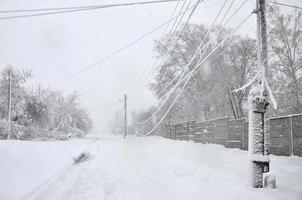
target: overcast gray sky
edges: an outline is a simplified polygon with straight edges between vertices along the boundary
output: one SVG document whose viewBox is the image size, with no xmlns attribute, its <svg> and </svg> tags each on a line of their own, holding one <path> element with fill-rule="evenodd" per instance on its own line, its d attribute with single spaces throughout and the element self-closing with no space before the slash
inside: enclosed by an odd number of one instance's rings
<svg viewBox="0 0 302 200">
<path fill-rule="evenodd" d="M 128 7 L 123 7 L 47 16 L 0 21 L 0 67 L 4 67 L 9 63 L 18 68 L 28 68 L 34 70 L 34 76 L 28 84 L 33 85 L 41 84 L 44 86 L 70 93 L 77 90 L 82 96 L 83 105 L 88 108 L 98 130 L 106 131 L 108 121 L 113 115 L 114 110 L 122 107 L 122 103 L 118 102 L 125 92 L 133 91 L 138 80 L 151 58 L 153 45 L 153 41 L 160 38 L 164 32 L 163 28 L 103 63 L 72 78 L 49 86 L 50 83 L 84 68 L 96 62 L 122 46 L 136 39 L 168 19 L 177 3 L 163 3 L 154 5 L 144 5 Z M 0 10 L 18 9 L 93 5 L 145 1 L 142 0 L 35 0 L 0 0 Z M 191 21 L 197 23 L 210 24 L 224 1 L 220 0 L 206 0 L 199 5 Z M 151 93 L 146 88 L 138 99 L 128 101 L 130 110 L 145 108 L 156 102 Z M 253 10 L 254 3 L 250 0 L 245 5 L 234 20 L 229 24 L 232 26 L 236 25 Z M 255 15 L 239 30 L 239 34 L 248 34 L 255 38 L 256 21 Z M 302 0 L 289 0 L 284 2 L 302 6 Z M 236 0 L 232 12 L 241 4 L 243 0 Z M 285 11 L 291 12 L 292 8 Z M 117 101 L 112 103 L 106 101 Z"/>
</svg>

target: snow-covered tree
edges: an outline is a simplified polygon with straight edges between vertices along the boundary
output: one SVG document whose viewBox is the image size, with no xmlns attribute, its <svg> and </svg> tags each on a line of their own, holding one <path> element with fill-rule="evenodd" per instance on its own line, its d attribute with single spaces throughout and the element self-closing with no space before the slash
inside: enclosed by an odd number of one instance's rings
<svg viewBox="0 0 302 200">
<path fill-rule="evenodd" d="M 242 105 L 247 96 L 248 91 L 240 93 L 232 93 L 231 90 L 238 88 L 249 80 L 254 71 L 256 56 L 255 40 L 248 37 L 244 37 L 236 35 L 232 35 L 221 48 L 217 49 L 213 55 L 211 56 L 194 72 L 192 77 L 179 99 L 175 104 L 172 110 L 174 119 L 178 117 L 181 121 L 193 119 L 208 119 L 216 117 L 228 116 L 235 118 L 240 118 L 244 116 Z M 216 30 L 220 27 L 216 27 L 210 30 L 205 26 L 190 24 L 184 31 L 173 48 L 173 42 L 178 34 L 177 32 L 171 37 L 164 38 L 156 43 L 156 49 L 160 63 L 155 79 L 150 88 L 159 99 L 176 84 L 177 80 L 175 77 L 186 70 L 184 68 L 189 62 L 193 56 L 199 45 L 203 40 L 209 30 L 209 35 L 204 41 L 204 47 L 209 42 L 208 47 L 203 49 L 188 67 L 191 71 L 195 67 L 198 61 L 206 57 L 215 46 L 222 41 L 225 36 L 231 32 L 227 29 L 221 29 L 217 33 Z M 167 102 L 168 106 L 176 95 L 174 93 Z M 168 88 L 167 86 L 171 80 L 175 80 Z M 169 55 L 167 49 L 173 49 Z M 161 91 L 166 87 L 165 93 Z M 164 105 L 163 110 L 168 107 Z"/>
<path fill-rule="evenodd" d="M 10 65 L 6 66 L 1 72 L 0 77 L 0 114 L 1 118 L 7 118 L 7 112 L 8 98 L 9 76 L 9 70 L 11 70 L 11 86 L 12 90 L 11 91 L 12 115 L 12 119 L 15 121 L 24 114 L 23 110 L 23 106 L 27 92 L 26 91 L 25 85 L 28 79 L 32 77 L 32 73 L 31 70 L 19 70 L 15 68 L 14 68 Z"/>
<path fill-rule="evenodd" d="M 14 128 L 18 127 L 18 131 L 13 131 L 13 134 L 20 134 L 22 135 L 31 134 L 31 136 L 25 136 L 25 139 L 35 135 L 35 132 L 44 132 L 49 135 L 61 133 L 61 135 L 67 135 L 68 133 L 72 133 L 72 135 L 82 135 L 89 132 L 92 127 L 92 122 L 85 108 L 81 107 L 77 100 L 79 96 L 76 92 L 66 97 L 60 92 L 46 89 L 39 85 L 36 89 L 26 87 L 26 82 L 32 75 L 31 70 L 19 70 L 10 66 L 8 66 L 1 71 L 0 76 L 0 119 L 2 126 L 6 126 L 8 106 L 8 91 L 9 83 L 8 79 L 9 73 L 9 68 L 11 71 L 11 86 L 12 96 L 11 100 L 12 104 L 12 127 Z M 1 137 L 6 138 L 5 136 L 6 132 L 0 133 Z M 8 127 L 0 127 L 6 131 Z M 43 137 L 43 134 L 38 135 Z"/>
<path fill-rule="evenodd" d="M 273 73 L 272 79 L 275 83 L 275 91 L 277 94 L 277 98 L 279 106 L 279 113 L 284 114 L 302 113 L 302 40 L 302 11 L 295 10 L 292 14 L 282 14 L 278 7 L 271 7 L 268 10 L 269 18 L 269 40 L 271 69 Z"/>
</svg>

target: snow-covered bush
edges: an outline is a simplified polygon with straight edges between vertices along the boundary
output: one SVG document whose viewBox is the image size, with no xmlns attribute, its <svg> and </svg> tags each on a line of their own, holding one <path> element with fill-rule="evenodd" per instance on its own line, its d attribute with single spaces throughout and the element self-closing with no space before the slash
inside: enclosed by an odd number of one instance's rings
<svg viewBox="0 0 302 200">
<path fill-rule="evenodd" d="M 25 87 L 25 83 L 32 75 L 31 70 L 18 70 L 9 66 L 0 72 L 0 139 L 6 139 L 8 134 L 7 114 L 8 96 L 8 68 L 11 68 L 12 74 L 12 95 L 11 100 L 12 104 L 11 117 L 11 138 L 24 140 L 37 139 L 48 139 L 65 140 L 74 137 L 80 137 L 88 133 L 92 127 L 92 122 L 86 110 L 77 102 L 79 95 L 75 93 L 64 97 L 61 92 L 43 88 L 40 86 L 35 89 Z"/>
</svg>

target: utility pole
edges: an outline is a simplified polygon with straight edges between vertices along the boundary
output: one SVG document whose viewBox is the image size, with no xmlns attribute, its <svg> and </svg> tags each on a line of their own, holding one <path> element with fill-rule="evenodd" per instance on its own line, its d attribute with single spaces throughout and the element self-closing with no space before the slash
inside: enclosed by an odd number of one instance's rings
<svg viewBox="0 0 302 200">
<path fill-rule="evenodd" d="M 12 71 L 11 67 L 9 67 L 8 72 L 8 114 L 7 118 L 8 126 L 8 132 L 7 139 L 10 139 L 11 137 L 11 85 L 12 87 L 11 81 L 12 83 L 11 76 Z"/>
<path fill-rule="evenodd" d="M 126 138 L 127 134 L 127 96 L 125 93 L 124 98 L 124 124 L 125 122 L 124 127 L 124 140 Z"/>
<path fill-rule="evenodd" d="M 249 145 L 248 149 L 250 158 L 250 179 L 252 187 L 257 188 L 263 188 L 263 173 L 269 172 L 269 160 L 267 144 L 267 131 L 265 125 L 265 114 L 267 105 L 268 105 L 266 92 L 264 89 L 264 79 L 268 64 L 267 41 L 266 14 L 266 0 L 256 0 L 256 8 L 255 12 L 257 15 L 257 57 L 259 70 L 261 70 L 261 76 L 256 84 L 252 86 L 251 90 L 250 90 L 248 99 L 249 105 Z"/>
</svg>

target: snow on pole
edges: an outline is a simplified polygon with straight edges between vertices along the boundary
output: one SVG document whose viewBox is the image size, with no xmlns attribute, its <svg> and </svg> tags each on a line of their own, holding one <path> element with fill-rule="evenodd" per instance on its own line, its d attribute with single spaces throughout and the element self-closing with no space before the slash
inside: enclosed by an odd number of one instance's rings
<svg viewBox="0 0 302 200">
<path fill-rule="evenodd" d="M 248 147 L 250 162 L 250 177 L 251 185 L 256 188 L 263 188 L 263 173 L 265 168 L 266 173 L 268 168 L 269 159 L 268 155 L 264 155 L 264 139 L 265 141 L 264 132 L 264 115 L 266 108 L 268 104 L 265 97 L 261 98 L 262 94 L 261 93 L 261 86 L 260 84 L 253 87 L 250 91 L 248 100 L 249 106 L 249 143 Z"/>
<path fill-rule="evenodd" d="M 267 86 L 265 76 L 268 65 L 267 39 L 266 18 L 265 14 L 266 9 L 266 5 L 265 0 L 257 0 L 257 4 L 256 8 L 255 13 L 257 13 L 257 54 L 259 70 L 260 74 L 258 82 L 258 84 L 254 84 L 252 88 L 249 93 L 248 101 L 249 105 L 249 146 L 248 148 L 250 160 L 250 179 L 252 187 L 257 188 L 263 188 L 263 173 L 264 173 L 269 171 L 269 165 L 268 144 L 269 144 L 267 132 L 267 127 L 265 124 L 265 112 L 268 105 L 267 98 L 267 93 L 264 86 Z"/>
</svg>

